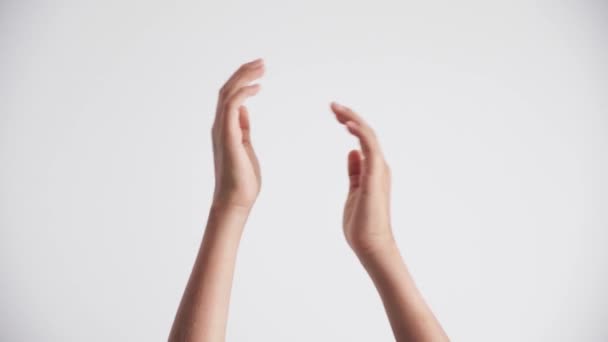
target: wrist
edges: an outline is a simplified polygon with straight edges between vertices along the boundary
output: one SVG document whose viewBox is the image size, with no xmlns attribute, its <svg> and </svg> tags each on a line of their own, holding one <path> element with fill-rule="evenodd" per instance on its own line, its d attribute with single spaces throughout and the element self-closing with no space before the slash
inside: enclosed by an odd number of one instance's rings
<svg viewBox="0 0 608 342">
<path fill-rule="evenodd" d="M 218 187 L 216 184 L 212 199 L 212 207 L 218 208 L 218 210 L 240 212 L 249 212 L 257 199 L 258 191 L 248 190 L 242 190 L 232 189 L 232 187 Z"/>
<path fill-rule="evenodd" d="M 211 204 L 210 211 L 212 215 L 219 215 L 226 216 L 224 215 L 237 216 L 248 217 L 249 214 L 252 208 L 252 205 L 247 205 L 239 204 L 228 201 L 223 201 L 214 199 Z"/>
<path fill-rule="evenodd" d="M 250 212 L 251 208 L 247 207 L 219 202 L 214 201 L 211 206 L 205 235 L 206 234 L 215 238 L 234 240 L 232 239 L 240 239 L 241 235 Z"/>
<path fill-rule="evenodd" d="M 362 264 L 366 265 L 375 263 L 382 260 L 400 258 L 400 251 L 392 235 L 386 238 L 377 240 L 372 243 L 361 244 L 351 247 Z"/>
</svg>

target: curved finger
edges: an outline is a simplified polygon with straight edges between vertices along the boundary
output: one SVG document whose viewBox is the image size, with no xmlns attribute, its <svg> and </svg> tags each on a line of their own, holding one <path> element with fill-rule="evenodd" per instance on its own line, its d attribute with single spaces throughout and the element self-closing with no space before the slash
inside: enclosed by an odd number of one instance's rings
<svg viewBox="0 0 608 342">
<path fill-rule="evenodd" d="M 235 91 L 232 96 L 225 101 L 222 106 L 222 110 L 224 117 L 224 127 L 229 129 L 232 128 L 239 128 L 239 115 L 240 113 L 239 108 L 242 106 L 246 99 L 257 94 L 262 87 L 258 84 L 254 84 L 252 85 L 244 86 Z"/>
<path fill-rule="evenodd" d="M 354 111 L 348 107 L 342 105 L 332 101 L 331 107 L 335 115 L 337 120 L 341 123 L 346 124 L 346 122 L 351 121 L 355 123 L 360 126 L 361 130 L 365 131 L 369 137 L 371 146 L 379 149 L 379 144 L 377 140 L 376 136 L 373 130 L 365 120 Z"/>
<path fill-rule="evenodd" d="M 235 71 L 222 87 L 220 90 L 220 98 L 228 98 L 233 95 L 235 91 L 253 81 L 259 78 L 263 75 L 264 71 L 264 65 L 263 60 L 260 58 L 253 61 L 241 65 L 237 71 Z"/>
<path fill-rule="evenodd" d="M 366 124 L 365 120 L 349 107 L 339 104 L 336 102 L 332 102 L 330 106 L 336 117 L 339 122 L 344 124 L 348 121 L 354 121 L 360 124 Z"/>
<path fill-rule="evenodd" d="M 364 119 L 351 109 L 335 102 L 331 102 L 331 109 L 336 115 L 336 117 L 339 122 L 344 124 L 361 133 L 360 136 L 366 138 L 362 142 L 365 146 L 364 154 L 380 153 L 380 147 L 373 129 L 366 123 Z M 348 122 L 352 122 L 351 123 L 347 125 Z"/>
<path fill-rule="evenodd" d="M 346 121 L 345 126 L 349 132 L 358 138 L 365 161 L 366 165 L 369 167 L 369 171 L 371 172 L 382 165 L 382 159 L 383 161 L 382 153 L 375 136 L 369 127 L 364 126 L 354 121 Z"/>
</svg>

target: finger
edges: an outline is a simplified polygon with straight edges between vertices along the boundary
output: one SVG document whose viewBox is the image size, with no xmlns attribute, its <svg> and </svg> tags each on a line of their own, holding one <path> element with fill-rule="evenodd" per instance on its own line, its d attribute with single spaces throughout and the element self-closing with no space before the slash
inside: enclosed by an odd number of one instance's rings
<svg viewBox="0 0 608 342">
<path fill-rule="evenodd" d="M 358 138 L 362 151 L 366 169 L 366 172 L 372 173 L 377 169 L 381 167 L 383 159 L 382 154 L 377 144 L 377 140 L 371 131 L 367 129 L 363 126 L 353 121 L 348 121 L 344 124 L 349 132 Z"/>
<path fill-rule="evenodd" d="M 239 118 L 240 112 L 239 108 L 242 106 L 246 99 L 258 93 L 261 88 L 259 84 L 252 84 L 254 85 L 245 86 L 240 88 L 224 103 L 222 111 L 224 112 L 224 127 L 230 130 L 239 129 Z"/>
<path fill-rule="evenodd" d="M 346 106 L 339 104 L 336 102 L 332 102 L 330 105 L 332 110 L 336 116 L 338 121 L 343 124 L 347 121 L 354 121 L 360 124 L 366 124 L 365 120 L 350 108 Z"/>
<path fill-rule="evenodd" d="M 369 155 L 376 155 L 380 156 L 381 152 L 379 144 L 373 129 L 356 113 L 351 109 L 332 101 L 331 108 L 336 115 L 338 121 L 346 125 L 350 132 L 360 138 L 363 152 L 366 157 Z M 350 125 L 346 123 L 351 122 Z M 353 133 L 357 131 L 357 134 Z"/>
<path fill-rule="evenodd" d="M 358 125 L 368 138 L 370 148 L 379 150 L 379 144 L 377 141 L 375 134 L 373 130 L 367 123 L 367 122 L 351 109 L 345 106 L 339 104 L 335 102 L 332 102 L 331 107 L 333 111 L 336 115 L 337 120 L 341 123 L 346 124 L 346 122 L 351 121 Z"/>
<path fill-rule="evenodd" d="M 349 181 L 350 189 L 355 189 L 359 187 L 360 183 L 360 178 L 362 170 L 362 157 L 361 153 L 357 150 L 351 150 L 348 155 L 348 169 Z"/>
<path fill-rule="evenodd" d="M 220 100 L 228 98 L 233 95 L 235 91 L 253 81 L 259 78 L 263 75 L 264 71 L 264 65 L 263 60 L 260 58 L 255 60 L 248 63 L 242 64 L 239 68 L 225 83 L 220 90 Z"/>
<path fill-rule="evenodd" d="M 263 67 L 263 61 L 261 58 L 242 64 L 229 78 L 224 84 L 220 90 L 227 90 L 235 88 L 235 83 L 244 76 L 255 70 L 259 71 L 259 69 Z"/>
<path fill-rule="evenodd" d="M 249 114 L 247 109 L 246 106 L 240 106 L 239 109 L 239 125 L 241 129 L 242 133 L 242 139 L 243 143 L 250 143 L 250 127 Z"/>
</svg>

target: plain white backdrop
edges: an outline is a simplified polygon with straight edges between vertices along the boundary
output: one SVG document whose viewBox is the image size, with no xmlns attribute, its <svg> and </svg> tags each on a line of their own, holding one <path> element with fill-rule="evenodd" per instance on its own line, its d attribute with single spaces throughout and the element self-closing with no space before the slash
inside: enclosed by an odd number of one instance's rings
<svg viewBox="0 0 608 342">
<path fill-rule="evenodd" d="M 346 153 L 357 144 L 329 113 L 329 101 L 338 100 L 358 110 L 377 131 L 393 173 L 393 226 L 404 257 L 424 295 L 453 341 L 608 341 L 608 121 L 608 8 L 602 1 L 541 2 L 519 1 L 361 1 L 26 1 L 0 1 L 0 340 L 8 341 L 165 341 L 201 239 L 213 186 L 210 130 L 218 88 L 241 63 L 262 56 L 268 69 L 259 96 L 249 101 L 254 143 L 261 162 L 264 186 L 241 241 L 227 332 L 229 341 L 391 341 L 392 335 L 380 301 L 369 279 L 344 241 L 341 229 L 342 207 L 347 188 Z"/>
</svg>

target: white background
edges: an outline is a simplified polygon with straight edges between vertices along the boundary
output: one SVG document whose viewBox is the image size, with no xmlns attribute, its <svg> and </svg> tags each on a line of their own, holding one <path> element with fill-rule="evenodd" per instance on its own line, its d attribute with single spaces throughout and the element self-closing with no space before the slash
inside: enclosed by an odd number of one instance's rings
<svg viewBox="0 0 608 342">
<path fill-rule="evenodd" d="M 305 1 L 3 1 L 0 7 L 0 338 L 5 341 L 165 341 L 202 235 L 213 186 L 210 130 L 218 88 L 241 63 L 262 56 L 268 65 L 260 94 L 249 102 L 255 146 L 262 164 L 263 188 L 245 232 L 239 252 L 228 329 L 228 341 L 391 341 L 392 335 L 376 291 L 344 241 L 341 230 L 341 210 L 347 187 L 346 154 L 356 143 L 329 113 L 328 102 L 336 99 L 358 110 L 377 130 L 393 172 L 393 226 L 405 259 L 425 297 L 454 341 L 608 341 L 608 93 L 608 8 L 603 2 L 461 1 Z"/>
</svg>

